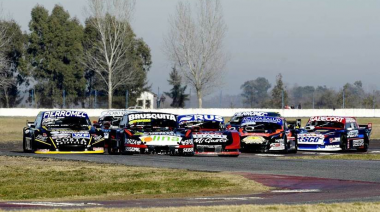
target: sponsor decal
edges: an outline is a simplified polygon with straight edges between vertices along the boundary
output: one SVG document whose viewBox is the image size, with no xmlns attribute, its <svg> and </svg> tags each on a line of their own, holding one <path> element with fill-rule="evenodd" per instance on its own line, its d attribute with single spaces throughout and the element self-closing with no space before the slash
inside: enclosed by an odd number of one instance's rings
<svg viewBox="0 0 380 212">
<path fill-rule="evenodd" d="M 193 139 L 189 139 L 181 141 L 181 145 L 192 145 L 193 143 Z"/>
<path fill-rule="evenodd" d="M 177 135 L 173 132 L 147 132 L 144 134 L 149 135 L 170 135 L 175 136 Z"/>
<path fill-rule="evenodd" d="M 46 111 L 43 118 L 58 117 L 87 117 L 87 113 L 80 111 L 67 111 L 64 110 L 60 111 Z"/>
<path fill-rule="evenodd" d="M 224 121 L 223 117 L 215 115 L 185 115 L 183 116 L 179 116 L 179 123 L 190 121 L 211 121 L 224 122 Z"/>
<path fill-rule="evenodd" d="M 101 117 L 106 116 L 118 116 L 120 117 L 127 113 L 128 113 L 128 111 L 120 110 L 116 110 L 114 111 L 104 111 L 101 113 Z"/>
<path fill-rule="evenodd" d="M 194 139 L 194 143 L 198 144 L 199 143 L 225 143 L 229 140 L 225 138 L 211 138 L 203 137 L 201 138 L 196 138 Z"/>
<path fill-rule="evenodd" d="M 192 148 L 184 148 L 183 151 L 185 153 L 193 152 L 195 150 Z"/>
<path fill-rule="evenodd" d="M 263 137 L 255 136 L 249 136 L 245 138 L 242 141 L 247 144 L 260 144 L 266 141 L 265 140 Z"/>
<path fill-rule="evenodd" d="M 167 141 L 180 142 L 182 138 L 180 137 L 175 136 L 159 135 L 153 135 L 151 136 L 144 136 L 140 137 L 141 141 L 146 142 L 148 144 L 150 143 L 148 142 L 161 141 Z"/>
<path fill-rule="evenodd" d="M 339 142 L 340 142 L 340 137 L 335 137 L 337 138 L 330 138 L 329 141 L 330 143 Z"/>
<path fill-rule="evenodd" d="M 149 113 L 144 113 L 142 114 L 136 113 L 132 114 L 129 114 L 128 116 L 128 120 L 131 121 L 141 119 L 166 119 L 176 121 L 176 116 L 172 114 Z"/>
<path fill-rule="evenodd" d="M 141 145 L 141 141 L 133 139 L 126 139 L 126 143 L 131 144 L 137 145 Z"/>
<path fill-rule="evenodd" d="M 353 140 L 353 147 L 365 146 L 364 145 L 364 139 L 361 139 L 357 140 Z"/>
<path fill-rule="evenodd" d="M 247 117 L 243 118 L 242 123 L 242 125 L 256 124 L 258 122 L 274 123 L 277 124 L 282 125 L 283 121 L 281 118 L 272 117 L 262 116 L 255 116 L 251 117 Z"/>
<path fill-rule="evenodd" d="M 359 133 L 359 131 L 357 130 L 352 130 L 348 132 L 347 135 L 348 138 L 353 138 L 358 137 Z"/>
<path fill-rule="evenodd" d="M 137 120 L 129 121 L 129 124 L 140 123 L 147 123 L 151 122 L 151 119 L 139 119 Z"/>
<path fill-rule="evenodd" d="M 101 151 L 105 149 L 102 147 L 93 147 L 93 151 Z"/>
<path fill-rule="evenodd" d="M 193 134 L 193 138 L 227 138 L 227 135 L 219 134 L 205 134 L 201 133 L 203 134 Z"/>
<path fill-rule="evenodd" d="M 47 139 L 48 138 L 41 135 L 39 135 L 35 138 L 42 141 L 46 141 Z"/>
<path fill-rule="evenodd" d="M 284 144 L 282 143 L 271 143 L 270 145 L 270 149 L 268 150 L 284 150 L 285 148 Z"/>
<path fill-rule="evenodd" d="M 90 139 L 90 134 L 86 133 L 73 133 L 72 136 L 74 138 L 83 138 Z"/>
<path fill-rule="evenodd" d="M 81 145 L 85 145 L 87 144 L 87 140 L 83 138 L 82 139 L 78 138 L 59 138 L 55 140 L 55 141 L 58 146 L 61 145 L 74 144 Z"/>
<path fill-rule="evenodd" d="M 325 145 L 325 149 L 335 149 L 340 148 L 340 145 Z"/>
<path fill-rule="evenodd" d="M 311 117 L 309 121 L 320 121 L 335 122 L 343 122 L 344 118 L 342 117 L 332 117 L 326 116 L 328 117 L 315 116 L 317 117 Z"/>
<path fill-rule="evenodd" d="M 125 147 L 125 151 L 130 152 L 138 152 L 141 150 L 139 148 L 135 147 Z"/>
<path fill-rule="evenodd" d="M 246 111 L 242 112 L 238 112 L 233 115 L 236 116 L 241 117 L 248 116 L 267 116 L 268 114 L 267 112 L 255 111 Z"/>
<path fill-rule="evenodd" d="M 298 137 L 298 143 L 303 144 L 312 144 L 323 143 L 324 137 L 324 135 L 312 134 L 299 134 Z"/>
</svg>

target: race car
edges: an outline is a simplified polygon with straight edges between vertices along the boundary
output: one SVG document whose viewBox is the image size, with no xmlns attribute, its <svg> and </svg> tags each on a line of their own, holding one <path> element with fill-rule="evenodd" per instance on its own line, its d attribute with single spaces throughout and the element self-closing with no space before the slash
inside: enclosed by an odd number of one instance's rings
<svg viewBox="0 0 380 212">
<path fill-rule="evenodd" d="M 114 149 L 110 147 L 112 145 L 109 145 L 112 141 L 116 139 L 116 136 L 117 130 L 122 119 L 124 115 L 132 112 L 134 111 L 128 110 L 108 110 L 102 112 L 98 120 L 99 121 L 94 121 L 94 126 L 97 128 L 102 130 L 104 134 L 105 142 L 105 147 L 108 151 L 109 154 L 114 154 L 114 152 L 112 152 Z"/>
<path fill-rule="evenodd" d="M 189 135 L 193 139 L 195 155 L 209 155 L 228 156 L 232 156 L 236 157 L 240 155 L 240 139 L 238 131 L 229 131 L 225 130 L 223 117 L 215 115 L 209 115 L 191 114 L 189 115 L 184 115 L 178 116 L 177 120 L 177 132 L 181 132 L 182 134 Z"/>
<path fill-rule="evenodd" d="M 352 117 L 324 116 L 314 116 L 309 119 L 304 130 L 298 134 L 297 141 L 298 139 L 298 150 L 328 151 L 355 150 L 365 152 L 368 150 L 372 128 L 372 124 L 370 123 L 366 125 L 358 125 L 356 119 Z"/>
<path fill-rule="evenodd" d="M 249 116 L 242 118 L 239 126 L 237 126 L 240 134 L 241 140 L 241 151 L 246 152 L 259 151 L 264 153 L 274 151 L 281 151 L 285 153 L 289 153 L 291 152 L 296 153 L 297 151 L 296 130 L 294 126 L 296 122 L 292 124 L 292 129 L 288 128 L 288 124 L 284 118 L 276 116 L 260 116 L 263 114 L 259 114 L 255 116 Z"/>
<path fill-rule="evenodd" d="M 153 154 L 162 154 L 190 156 L 194 155 L 194 147 L 192 139 L 189 135 L 185 135 L 175 132 L 177 115 L 168 113 L 142 112 L 137 112 L 124 115 L 121 122 L 122 128 L 118 129 L 117 138 L 111 148 L 113 148 L 112 152 L 126 154 L 144 153 Z"/>
<path fill-rule="evenodd" d="M 26 127 L 23 128 L 23 148 L 24 152 L 32 152 L 40 154 L 62 154 L 83 153 L 104 153 L 104 136 L 102 131 L 96 129 L 92 126 L 87 114 L 81 111 L 63 110 L 58 110 L 56 111 L 43 111 L 38 114 L 34 122 L 28 122 Z"/>
<path fill-rule="evenodd" d="M 280 117 L 280 114 L 276 112 L 255 111 L 254 111 L 245 111 L 241 112 L 238 112 L 233 115 L 230 120 L 226 125 L 227 129 L 233 130 L 237 130 L 241 125 L 241 123 L 244 117 L 257 116 L 263 116 L 276 117 Z"/>
</svg>

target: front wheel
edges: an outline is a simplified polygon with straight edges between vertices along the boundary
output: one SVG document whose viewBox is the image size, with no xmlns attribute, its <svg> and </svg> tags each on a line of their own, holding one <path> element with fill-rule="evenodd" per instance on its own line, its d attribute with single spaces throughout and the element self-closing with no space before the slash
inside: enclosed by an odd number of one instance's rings
<svg viewBox="0 0 380 212">
<path fill-rule="evenodd" d="M 347 136 L 345 135 L 341 135 L 340 140 L 340 146 L 342 150 L 343 151 L 347 151 Z"/>
</svg>

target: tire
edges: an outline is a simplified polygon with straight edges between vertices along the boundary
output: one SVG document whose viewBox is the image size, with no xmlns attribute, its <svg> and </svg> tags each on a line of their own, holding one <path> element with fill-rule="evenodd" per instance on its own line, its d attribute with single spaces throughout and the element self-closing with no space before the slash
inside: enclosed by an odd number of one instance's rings
<svg viewBox="0 0 380 212">
<path fill-rule="evenodd" d="M 340 146 L 342 150 L 343 151 L 347 151 L 347 136 L 345 135 L 341 135 L 340 140 Z"/>
<path fill-rule="evenodd" d="M 26 146 L 27 146 L 26 141 L 25 134 L 23 134 L 23 152 L 26 153 L 30 153 L 30 149 L 29 151 Z"/>
<path fill-rule="evenodd" d="M 286 135 L 285 134 L 283 138 L 284 142 L 284 146 L 285 148 L 283 152 L 285 153 L 289 153 L 290 152 L 289 149 L 290 144 L 289 146 Z"/>
</svg>

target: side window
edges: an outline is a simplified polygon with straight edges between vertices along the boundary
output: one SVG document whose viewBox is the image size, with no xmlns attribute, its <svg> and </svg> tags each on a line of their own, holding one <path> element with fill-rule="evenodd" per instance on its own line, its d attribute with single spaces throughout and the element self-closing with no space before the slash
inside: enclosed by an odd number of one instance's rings
<svg viewBox="0 0 380 212">
<path fill-rule="evenodd" d="M 42 117 L 42 113 L 40 113 L 36 118 L 35 123 L 34 124 L 36 128 L 40 128 L 41 126 Z"/>
</svg>

